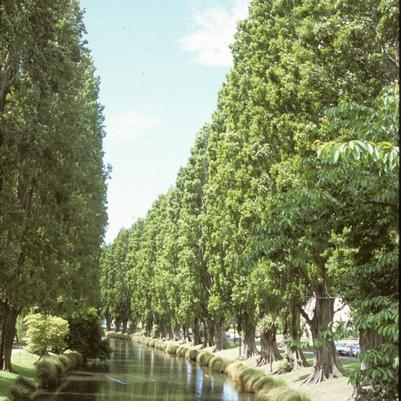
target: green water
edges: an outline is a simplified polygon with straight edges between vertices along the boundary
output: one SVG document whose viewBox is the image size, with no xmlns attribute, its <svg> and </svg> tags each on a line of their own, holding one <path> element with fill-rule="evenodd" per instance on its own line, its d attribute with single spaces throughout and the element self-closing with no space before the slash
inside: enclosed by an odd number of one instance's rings
<svg viewBox="0 0 401 401">
<path fill-rule="evenodd" d="M 177 357 L 168 355 L 161 351 L 148 348 L 123 340 L 112 340 L 111 344 L 114 350 L 111 360 L 106 362 L 95 362 L 86 371 L 75 371 L 65 379 L 58 392 L 41 396 L 39 401 L 173 401 L 193 401 L 197 400 L 214 401 L 254 401 L 254 396 L 250 394 L 238 393 L 233 384 L 222 374 L 212 374 L 209 368 L 202 368 L 193 363 Z"/>
</svg>

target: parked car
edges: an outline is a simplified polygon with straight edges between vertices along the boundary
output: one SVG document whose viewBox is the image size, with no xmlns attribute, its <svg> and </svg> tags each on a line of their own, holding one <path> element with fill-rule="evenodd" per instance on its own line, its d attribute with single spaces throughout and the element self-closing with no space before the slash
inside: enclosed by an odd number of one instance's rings
<svg viewBox="0 0 401 401">
<path fill-rule="evenodd" d="M 358 357 L 358 356 L 360 353 L 360 345 L 358 344 L 352 344 L 351 347 L 351 351 L 350 355 L 353 356 Z"/>
<path fill-rule="evenodd" d="M 337 353 L 340 355 L 346 355 L 344 356 L 350 355 L 351 351 L 351 345 L 346 343 L 338 343 L 336 346 Z"/>
</svg>

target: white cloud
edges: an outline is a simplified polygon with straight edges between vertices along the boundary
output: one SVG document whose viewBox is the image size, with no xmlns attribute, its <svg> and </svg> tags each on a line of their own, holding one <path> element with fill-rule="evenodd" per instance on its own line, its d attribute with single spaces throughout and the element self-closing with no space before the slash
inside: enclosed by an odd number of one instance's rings
<svg viewBox="0 0 401 401">
<path fill-rule="evenodd" d="M 247 17 L 248 11 L 249 0 L 236 0 L 231 8 L 220 6 L 214 6 L 205 8 L 196 12 L 194 16 L 193 27 L 193 31 L 180 40 L 181 47 L 185 50 L 194 53 L 194 61 L 200 64 L 210 66 L 232 66 L 232 57 L 229 45 L 233 42 L 233 38 L 236 31 L 236 26 L 238 21 Z"/>
<path fill-rule="evenodd" d="M 115 117 L 111 118 L 110 122 L 106 124 L 106 128 L 107 136 L 117 138 L 131 138 L 136 137 L 153 128 L 157 127 L 160 123 L 160 121 L 152 117 L 146 116 L 134 111 L 127 111 L 121 113 Z"/>
</svg>

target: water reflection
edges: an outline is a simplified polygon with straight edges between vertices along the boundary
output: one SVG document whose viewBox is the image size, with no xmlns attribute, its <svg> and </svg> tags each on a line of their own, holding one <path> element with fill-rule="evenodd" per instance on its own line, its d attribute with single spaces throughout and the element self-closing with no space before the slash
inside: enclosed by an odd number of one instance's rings
<svg viewBox="0 0 401 401">
<path fill-rule="evenodd" d="M 212 374 L 208 368 L 201 368 L 186 360 L 168 355 L 161 351 L 150 349 L 122 340 L 112 340 L 112 346 L 114 350 L 111 360 L 106 363 L 95 360 L 88 370 L 75 372 L 66 378 L 59 390 L 55 393 L 41 396 L 39 401 L 179 401 L 254 401 L 254 396 L 250 394 L 238 394 L 233 385 L 221 374 Z"/>
</svg>

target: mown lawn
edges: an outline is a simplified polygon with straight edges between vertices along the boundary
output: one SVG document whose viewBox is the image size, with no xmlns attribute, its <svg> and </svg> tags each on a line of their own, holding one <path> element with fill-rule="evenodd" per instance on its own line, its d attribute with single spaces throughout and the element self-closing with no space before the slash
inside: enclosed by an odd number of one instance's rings
<svg viewBox="0 0 401 401">
<path fill-rule="evenodd" d="M 7 398 L 9 389 L 13 383 L 17 375 L 21 375 L 30 378 L 35 378 L 35 371 L 34 362 L 38 361 L 38 356 L 23 350 L 13 350 L 12 361 L 12 365 L 15 372 L 14 373 L 4 372 L 0 371 L 0 401 L 3 401 Z"/>
</svg>

